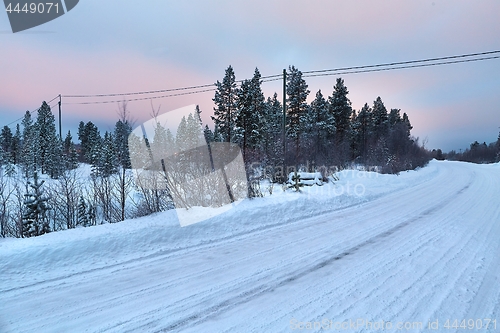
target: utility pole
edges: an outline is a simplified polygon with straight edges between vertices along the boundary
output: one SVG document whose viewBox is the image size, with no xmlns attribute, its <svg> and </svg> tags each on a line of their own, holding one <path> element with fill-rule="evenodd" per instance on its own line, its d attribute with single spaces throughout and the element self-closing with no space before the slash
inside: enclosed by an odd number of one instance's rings
<svg viewBox="0 0 500 333">
<path fill-rule="evenodd" d="M 58 104 L 59 108 L 59 131 L 60 139 L 62 142 L 62 133 L 61 112 L 61 104 L 62 104 L 61 100 L 61 96 L 59 93 L 59 100 Z"/>
<path fill-rule="evenodd" d="M 287 76 L 286 69 L 283 69 L 283 173 L 284 181 L 285 183 L 287 178 L 286 171 L 286 120 L 286 82 Z"/>
</svg>

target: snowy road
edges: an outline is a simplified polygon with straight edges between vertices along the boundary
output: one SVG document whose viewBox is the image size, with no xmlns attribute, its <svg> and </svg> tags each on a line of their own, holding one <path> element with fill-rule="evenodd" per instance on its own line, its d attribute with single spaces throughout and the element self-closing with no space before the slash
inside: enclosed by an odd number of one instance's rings
<svg viewBox="0 0 500 333">
<path fill-rule="evenodd" d="M 60 261 L 55 261 L 51 278 L 29 283 L 22 265 L 6 279 L 0 277 L 0 332 L 285 332 L 306 330 L 307 326 L 322 323 L 324 330 L 345 327 L 344 331 L 366 332 L 375 331 L 376 323 L 384 322 L 384 331 L 397 331 L 397 325 L 406 325 L 410 332 L 427 331 L 428 322 L 437 323 L 440 332 L 464 331 L 451 327 L 454 320 L 473 319 L 475 325 L 483 324 L 483 331 L 500 332 L 500 166 L 442 162 L 433 177 L 380 196 L 364 203 L 318 216 L 257 230 L 203 245 L 131 259 L 107 267 L 90 265 L 84 269 L 67 265 L 61 268 Z M 261 215 L 263 219 L 273 215 L 271 211 Z M 355 321 L 361 326 L 344 326 Z M 449 318 L 449 330 L 444 326 Z"/>
</svg>

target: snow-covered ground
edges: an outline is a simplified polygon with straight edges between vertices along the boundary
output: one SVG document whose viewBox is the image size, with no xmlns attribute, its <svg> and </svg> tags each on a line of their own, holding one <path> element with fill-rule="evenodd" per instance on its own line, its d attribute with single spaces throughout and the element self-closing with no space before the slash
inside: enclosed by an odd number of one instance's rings
<svg viewBox="0 0 500 333">
<path fill-rule="evenodd" d="M 358 332 L 385 331 L 429 331 L 429 321 L 433 331 L 459 332 L 462 319 L 470 329 L 482 325 L 482 331 L 500 331 L 500 164 L 490 165 L 432 161 L 428 167 L 394 176 L 361 171 L 346 171 L 340 174 L 340 181 L 304 189 L 303 193 L 283 192 L 280 186 L 275 186 L 271 195 L 262 187 L 266 197 L 242 202 L 230 209 L 203 222 L 181 228 L 174 211 L 115 224 L 69 230 L 29 239 L 0 239 L 0 332 L 277 332 L 329 330 Z M 210 215 L 218 212 L 194 208 L 190 214 Z"/>
</svg>

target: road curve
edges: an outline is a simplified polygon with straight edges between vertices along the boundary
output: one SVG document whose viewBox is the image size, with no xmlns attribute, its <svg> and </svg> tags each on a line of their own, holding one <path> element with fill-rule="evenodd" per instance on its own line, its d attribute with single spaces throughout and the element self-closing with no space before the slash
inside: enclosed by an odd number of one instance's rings
<svg viewBox="0 0 500 333">
<path fill-rule="evenodd" d="M 366 325 L 343 331 L 372 331 L 366 323 L 411 323 L 415 332 L 425 330 L 428 323 L 437 321 L 442 330 L 447 320 L 476 320 L 496 319 L 500 331 L 500 167 L 444 162 L 439 165 L 439 172 L 433 179 L 382 196 L 362 204 L 300 221 L 242 235 L 219 242 L 214 246 L 202 246 L 163 255 L 144 258 L 102 269 L 71 272 L 66 276 L 27 286 L 14 287 L 2 292 L 0 310 L 0 332 L 290 332 L 302 325 L 320 322 L 329 324 L 363 320 Z"/>
</svg>

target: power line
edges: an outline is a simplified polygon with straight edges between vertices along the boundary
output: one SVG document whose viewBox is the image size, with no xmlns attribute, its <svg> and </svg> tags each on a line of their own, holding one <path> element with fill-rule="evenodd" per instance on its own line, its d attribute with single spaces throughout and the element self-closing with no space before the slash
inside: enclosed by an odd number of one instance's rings
<svg viewBox="0 0 500 333">
<path fill-rule="evenodd" d="M 279 81 L 283 80 L 283 74 L 280 74 L 280 77 L 278 78 L 263 80 L 262 79 L 262 83 L 265 83 L 275 81 Z"/>
<path fill-rule="evenodd" d="M 195 94 L 213 91 L 217 88 L 211 88 L 213 89 L 208 89 L 196 91 L 182 93 L 165 95 L 139 98 L 129 99 L 124 99 L 127 101 L 139 101 L 155 99 L 166 98 L 180 96 Z M 65 105 L 83 105 L 100 104 L 104 104 L 119 103 L 125 100 L 112 100 L 110 101 L 99 101 L 83 102 L 79 102 L 65 103 Z M 278 78 L 262 80 L 262 84 L 263 83 L 274 81 L 282 81 L 281 73 Z M 183 90 L 186 88 L 178 88 L 174 90 L 168 90 L 170 91 Z M 115 96 L 125 96 L 125 94 L 119 94 Z M 239 80 L 238 82 L 242 82 L 245 80 Z M 64 95 L 61 97 L 70 97 Z M 99 96 L 104 97 L 104 94 Z M 276 77 L 274 76 L 267 76 L 270 77 Z"/>
<path fill-rule="evenodd" d="M 327 72 L 331 72 L 353 70 L 371 68 L 404 65 L 415 63 L 430 62 L 461 58 L 466 58 L 476 56 L 480 56 L 494 54 L 499 54 L 500 50 L 492 51 L 477 53 L 466 54 L 435 58 L 431 58 L 419 60 L 415 60 L 398 62 L 370 65 L 358 66 L 332 69 L 323 70 L 307 71 L 301 73 L 305 74 L 309 74 Z"/>
<path fill-rule="evenodd" d="M 185 87 L 168 89 L 156 90 L 136 92 L 120 93 L 103 94 L 85 95 L 62 95 L 62 97 L 69 98 L 95 98 L 108 97 L 127 96 L 140 95 L 160 93 L 188 90 L 198 89 L 212 87 L 216 85 L 215 83 L 213 84 L 209 84 L 194 86 Z M 281 74 L 277 75 L 273 75 L 269 76 L 261 77 L 261 79 L 268 79 L 272 78 L 281 77 Z M 238 80 L 237 82 L 241 83 L 246 80 Z M 175 96 L 177 95 L 172 95 Z M 148 99 L 150 98 L 145 98 Z"/>
<path fill-rule="evenodd" d="M 10 123 L 4 126 L 9 126 L 13 124 L 15 124 L 22 120 L 24 118 L 24 114 L 23 117 L 19 118 L 20 119 L 15 120 Z M 33 114 L 34 112 L 38 112 L 38 109 L 39 111 L 41 107 L 39 107 L 31 111 L 27 110 L 30 114 Z M 48 102 L 45 103 L 49 104 L 51 104 L 50 103 L 60 97 L 59 96 L 59 95 L 57 96 Z M 51 109 L 53 108 L 52 106 Z"/>
<path fill-rule="evenodd" d="M 433 58 L 369 65 L 337 68 L 333 69 L 306 71 L 302 72 L 303 77 L 314 77 L 334 75 L 342 75 L 383 71 L 443 65 L 487 60 L 500 58 L 500 55 L 469 59 L 462 59 L 467 58 L 496 54 L 500 54 L 500 49 L 494 51 L 482 52 Z M 137 101 L 164 98 L 194 94 L 215 91 L 216 84 L 201 85 L 177 88 L 136 92 L 103 94 L 85 95 L 64 95 L 61 97 L 70 98 L 98 98 L 109 97 L 126 96 L 147 95 L 160 93 L 200 89 L 202 90 L 148 97 L 129 99 L 124 99 L 128 101 Z M 75 105 L 104 104 L 118 103 L 124 100 L 112 100 L 110 101 L 98 101 L 71 103 L 64 103 Z M 277 74 L 268 76 L 261 77 L 262 83 L 282 80 L 282 74 Z M 241 83 L 246 80 L 237 80 L 236 83 Z M 463 60 L 445 61 L 452 59 L 461 59 Z M 202 89 L 211 87 L 213 89 Z"/>
<path fill-rule="evenodd" d="M 167 95 L 155 96 L 140 98 L 130 99 L 126 99 L 126 101 L 138 101 L 155 99 L 172 97 L 186 95 L 201 93 L 217 90 L 214 88 L 210 89 L 209 89 L 197 91 L 181 93 Z M 102 104 L 119 103 L 125 101 L 123 100 L 114 100 L 110 101 L 99 101 L 85 102 L 69 103 L 65 103 L 65 105 L 81 105 L 98 104 Z"/>
<path fill-rule="evenodd" d="M 24 117 L 24 116 L 20 118 L 6 125 L 4 125 L 10 127 L 10 125 L 15 124 L 22 120 Z M 41 107 L 38 108 L 31 111 L 27 111 L 31 114 L 38 111 L 38 109 L 39 111 Z"/>
<path fill-rule="evenodd" d="M 405 66 L 394 67 L 382 68 L 371 69 L 352 71 L 338 72 L 332 73 L 314 74 L 304 75 L 303 78 L 312 77 L 328 76 L 337 75 L 342 75 L 362 73 L 385 71 L 403 69 L 425 67 L 452 64 L 471 62 L 487 60 L 496 59 L 500 58 L 500 55 L 496 56 L 480 58 L 460 60 L 444 62 L 432 63 L 421 64 Z"/>
<path fill-rule="evenodd" d="M 60 97 L 59 95 L 49 101 L 45 103 L 49 104 Z"/>
<path fill-rule="evenodd" d="M 414 68 L 444 65 L 488 60 L 500 58 L 500 55 L 483 57 L 487 55 L 500 54 L 500 50 L 466 54 L 443 57 L 398 62 L 370 65 L 347 67 L 323 70 L 306 71 L 302 72 L 303 77 L 314 77 L 374 72 Z M 156 96 L 128 99 L 124 99 L 130 101 L 136 101 L 156 99 L 210 92 L 216 90 L 216 84 L 205 84 L 196 86 L 168 89 L 136 92 L 107 94 L 81 95 L 58 95 L 46 103 L 49 104 L 61 97 L 70 98 L 94 98 L 141 95 L 199 89 L 203 89 L 194 91 Z M 64 103 L 70 105 L 108 104 L 121 102 L 124 100 L 112 100 L 110 101 L 97 101 L 73 103 Z M 280 81 L 284 78 L 281 74 L 267 76 L 261 77 L 261 83 L 276 81 Z M 6 125 L 9 126 L 18 122 L 24 118 L 24 116 Z M 40 107 L 29 112 L 32 114 L 40 109 Z M 246 80 L 239 80 L 235 83 L 241 83 Z M 59 105 L 56 104 L 50 107 L 52 109 Z M 480 56 L 480 58 L 462 59 Z M 452 59 L 460 59 L 462 60 L 444 61 Z M 204 89 L 203 88 L 213 87 L 210 89 Z"/>
<path fill-rule="evenodd" d="M 216 84 L 208 84 L 204 85 L 194 86 L 188 87 L 176 88 L 170 89 L 156 90 L 137 92 L 124 93 L 106 94 L 84 95 L 62 95 L 62 97 L 69 98 L 89 98 L 106 97 L 127 96 L 138 95 L 149 94 L 169 92 L 187 90 L 198 89 L 210 87 L 212 87 Z"/>
</svg>

